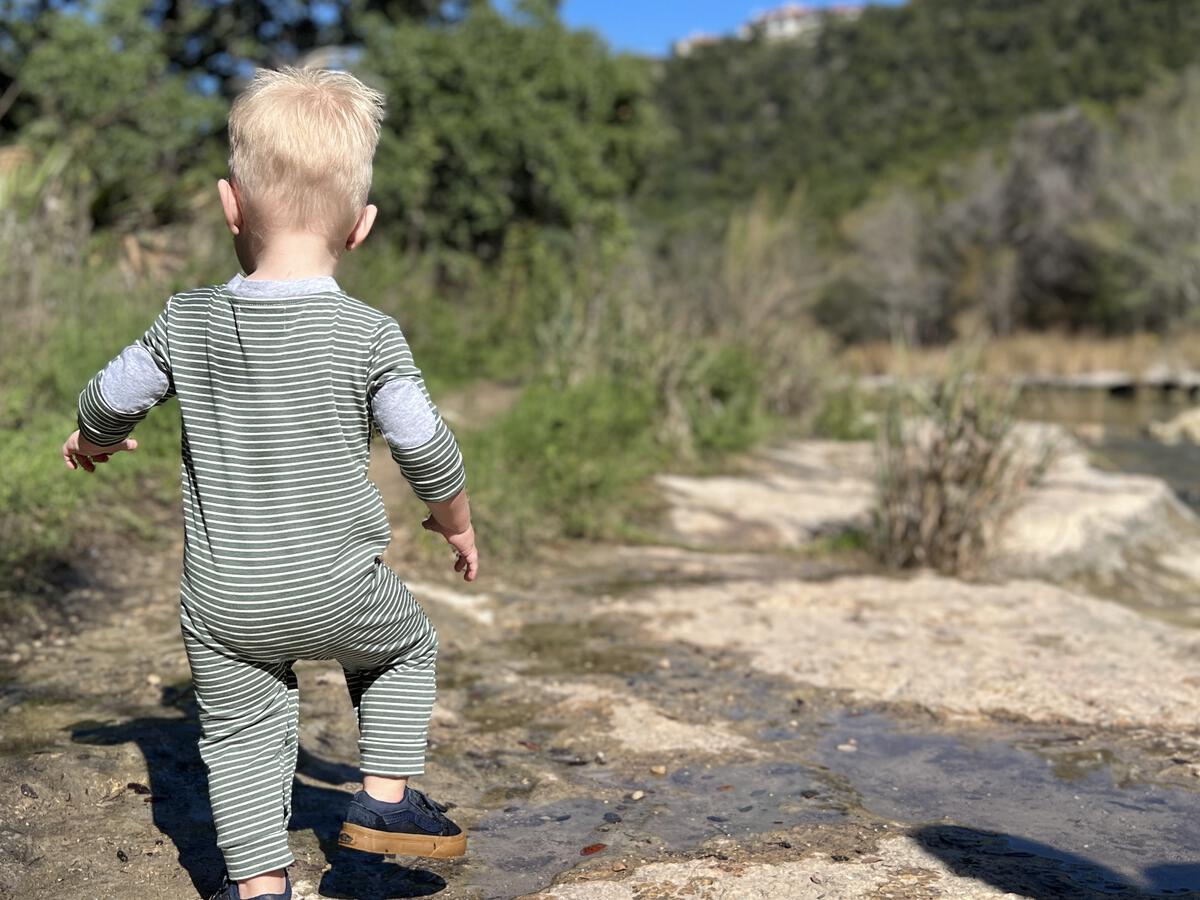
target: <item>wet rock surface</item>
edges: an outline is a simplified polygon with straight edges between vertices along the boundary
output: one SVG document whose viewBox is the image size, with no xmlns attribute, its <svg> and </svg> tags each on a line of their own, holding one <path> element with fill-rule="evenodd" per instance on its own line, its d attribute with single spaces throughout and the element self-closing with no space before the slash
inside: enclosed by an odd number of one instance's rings
<svg viewBox="0 0 1200 900">
<path fill-rule="evenodd" d="M 296 898 L 766 898 L 1200 897 L 1200 676 L 1193 674 L 1200 634 L 1159 612 L 1034 579 L 980 585 L 927 576 L 901 580 L 847 571 L 843 561 L 791 552 L 843 512 L 862 502 L 861 486 L 827 478 L 828 506 L 810 505 L 806 485 L 827 464 L 853 468 L 855 452 L 801 444 L 777 449 L 760 505 L 740 508 L 754 540 L 722 544 L 719 528 L 689 542 L 711 547 L 580 547 L 553 564 L 490 572 L 478 587 L 462 585 L 410 553 L 413 528 L 399 527 L 391 559 L 438 624 L 442 647 L 428 774 L 420 783 L 471 831 L 470 855 L 462 860 L 382 860 L 336 846 L 344 805 L 358 785 L 355 727 L 339 668 L 322 662 L 297 665 L 302 697 L 301 753 L 292 820 Z M 207 896 L 221 877 L 195 742 L 199 731 L 178 632 L 173 558 L 165 554 L 152 565 L 131 565 L 109 616 L 78 633 L 29 644 L 3 674 L 0 751 L 0 896 L 152 899 Z M 689 491 L 719 518 L 722 498 L 748 473 Z M 1082 477 L 1099 494 L 1127 495 L 1129 483 L 1089 467 Z M 1185 559 L 1175 565 L 1180 587 L 1196 583 Z M 770 516 L 775 506 L 797 511 L 780 524 Z M 403 484 L 383 481 L 384 493 L 398 497 Z"/>
</svg>

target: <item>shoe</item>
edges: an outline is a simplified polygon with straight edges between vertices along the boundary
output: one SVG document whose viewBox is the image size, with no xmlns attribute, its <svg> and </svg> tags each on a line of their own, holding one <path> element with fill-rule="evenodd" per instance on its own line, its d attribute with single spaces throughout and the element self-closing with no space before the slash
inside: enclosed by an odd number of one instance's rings
<svg viewBox="0 0 1200 900">
<path fill-rule="evenodd" d="M 219 890 L 211 896 L 208 900 L 243 900 L 239 894 L 236 882 L 231 882 L 226 872 L 223 877 L 223 881 Z M 285 876 L 286 884 L 284 893 L 261 894 L 246 900 L 292 900 L 292 889 L 289 877 Z"/>
<path fill-rule="evenodd" d="M 443 813 L 449 808 L 430 800 L 424 793 L 407 786 L 403 799 L 396 804 L 387 804 L 390 808 L 386 813 L 377 811 L 377 802 L 360 790 L 351 801 L 338 839 L 341 846 L 369 853 L 447 858 L 462 856 L 466 851 L 467 835 Z"/>
</svg>

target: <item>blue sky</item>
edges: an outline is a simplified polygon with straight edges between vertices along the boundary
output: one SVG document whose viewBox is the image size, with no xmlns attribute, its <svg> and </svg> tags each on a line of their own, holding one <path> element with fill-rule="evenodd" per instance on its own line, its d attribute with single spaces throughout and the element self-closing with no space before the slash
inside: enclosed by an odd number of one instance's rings
<svg viewBox="0 0 1200 900">
<path fill-rule="evenodd" d="M 564 0 L 561 9 L 562 18 L 573 27 L 586 27 L 600 32 L 614 48 L 660 55 L 668 51 L 673 41 L 696 31 L 724 34 L 732 32 L 755 12 L 781 5 L 782 0 L 650 0 Z M 813 6 L 835 5 L 835 0 L 810 0 Z M 893 5 L 899 0 L 878 0 Z"/>
</svg>

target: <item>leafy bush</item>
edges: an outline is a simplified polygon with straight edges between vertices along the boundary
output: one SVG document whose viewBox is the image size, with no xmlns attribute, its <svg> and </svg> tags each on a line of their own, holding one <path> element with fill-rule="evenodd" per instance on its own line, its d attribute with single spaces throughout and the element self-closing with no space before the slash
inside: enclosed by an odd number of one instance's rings
<svg viewBox="0 0 1200 900">
<path fill-rule="evenodd" d="M 693 379 L 693 388 L 687 397 L 695 446 L 699 452 L 706 453 L 741 450 L 751 445 L 761 436 L 766 424 L 760 364 L 745 348 L 736 344 L 726 344 L 716 347 L 699 361 Z"/>
<path fill-rule="evenodd" d="M 816 435 L 828 439 L 849 441 L 864 440 L 875 436 L 876 430 L 867 409 L 863 393 L 853 382 L 830 386 L 822 395 L 812 423 L 812 432 Z"/>
<path fill-rule="evenodd" d="M 480 433 L 466 435 L 463 442 L 469 468 L 473 503 L 481 531 L 514 548 L 554 536 L 595 537 L 620 532 L 638 484 L 664 462 L 664 450 L 654 439 L 655 401 L 646 385 L 595 379 L 564 389 L 547 382 L 531 385 L 505 416 Z"/>
</svg>

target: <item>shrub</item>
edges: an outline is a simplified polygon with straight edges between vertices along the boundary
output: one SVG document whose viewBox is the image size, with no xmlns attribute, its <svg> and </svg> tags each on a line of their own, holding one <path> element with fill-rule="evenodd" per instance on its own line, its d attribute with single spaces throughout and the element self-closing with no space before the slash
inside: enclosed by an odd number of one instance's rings
<svg viewBox="0 0 1200 900">
<path fill-rule="evenodd" d="M 1000 527 L 1013 511 L 1026 490 L 1040 478 L 1051 458 L 1051 448 L 1045 443 L 1033 447 L 1015 428 L 1016 391 L 996 386 L 978 377 L 967 364 L 957 361 L 948 374 L 925 386 L 897 390 L 887 405 L 878 437 L 878 497 L 873 519 L 873 543 L 879 561 L 892 568 L 930 567 L 949 574 L 971 574 L 983 562 Z"/>
<path fill-rule="evenodd" d="M 563 389 L 546 381 L 529 386 L 508 413 L 483 431 L 464 435 L 464 454 L 468 463 L 473 509 L 482 531 L 517 549 L 537 540 L 563 535 L 570 537 L 594 537 L 621 532 L 638 484 L 665 461 L 663 451 L 654 438 L 655 400 L 647 385 L 597 378 Z"/>
</svg>

